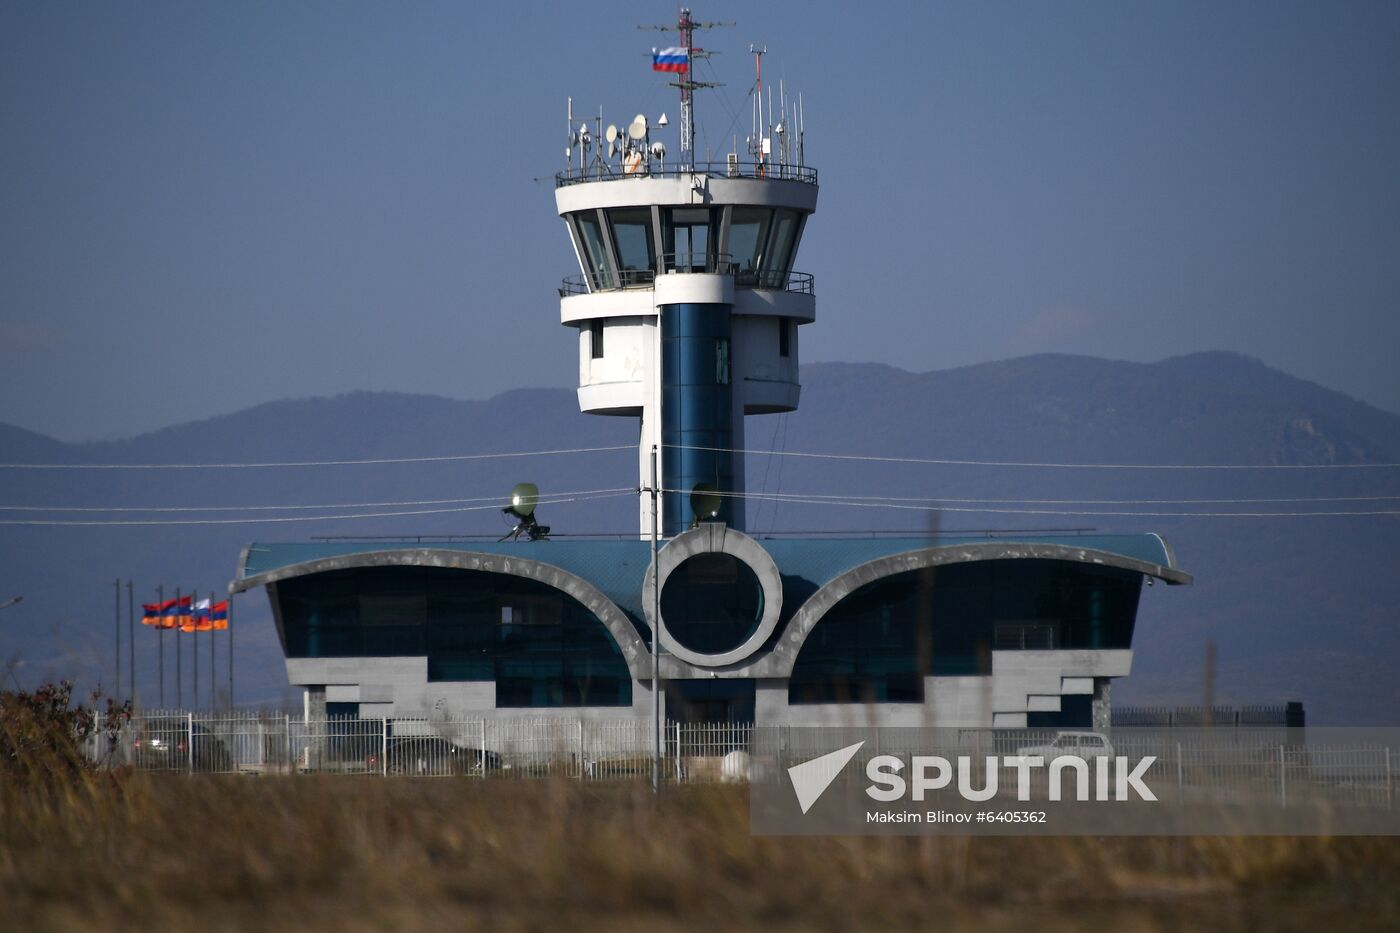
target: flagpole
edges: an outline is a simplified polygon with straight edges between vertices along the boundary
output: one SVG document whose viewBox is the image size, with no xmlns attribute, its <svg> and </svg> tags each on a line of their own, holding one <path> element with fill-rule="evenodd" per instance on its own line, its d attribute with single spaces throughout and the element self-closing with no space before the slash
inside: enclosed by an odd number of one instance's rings
<svg viewBox="0 0 1400 933">
<path fill-rule="evenodd" d="M 129 578 L 127 584 L 128 606 L 128 651 L 129 699 L 134 710 L 137 704 L 135 682 L 135 643 L 134 588 L 133 583 Z"/>
<path fill-rule="evenodd" d="M 175 615 L 176 623 L 174 630 L 174 639 L 176 655 L 176 709 L 180 708 L 182 701 L 182 652 L 179 638 L 181 631 L 180 625 L 181 599 L 181 590 L 177 586 L 176 593 Z"/>
<path fill-rule="evenodd" d="M 215 634 L 213 614 L 213 607 L 215 603 L 215 594 L 212 590 L 209 598 L 210 606 L 210 613 L 208 617 L 210 626 L 209 631 L 210 653 L 209 675 L 210 691 L 210 712 L 216 708 L 216 675 Z"/>
<path fill-rule="evenodd" d="M 199 701 L 199 684 L 198 680 L 199 666 L 198 638 L 199 630 L 199 620 L 197 614 L 198 593 L 197 589 L 191 592 L 191 615 L 192 667 L 192 686 L 191 709 L 197 709 Z"/>
<path fill-rule="evenodd" d="M 121 581 L 118 577 L 114 582 L 114 590 L 115 596 L 114 603 L 115 613 L 114 624 L 115 646 L 115 678 L 110 696 L 115 701 L 119 701 L 120 689 L 120 675 L 121 661 L 120 638 Z"/>
<path fill-rule="evenodd" d="M 234 645 L 233 641 L 234 625 L 234 594 L 230 591 L 228 599 L 227 622 L 228 622 L 229 642 L 228 650 L 229 656 L 228 664 L 229 680 L 229 688 L 228 699 L 230 712 L 234 709 Z"/>
<path fill-rule="evenodd" d="M 159 701 L 161 709 L 165 710 L 164 691 L 164 660 L 163 641 L 165 628 L 164 623 L 164 608 L 158 608 L 158 627 L 159 677 Z M 164 607 L 163 584 L 157 586 L 158 597 L 157 602 L 157 607 Z"/>
</svg>

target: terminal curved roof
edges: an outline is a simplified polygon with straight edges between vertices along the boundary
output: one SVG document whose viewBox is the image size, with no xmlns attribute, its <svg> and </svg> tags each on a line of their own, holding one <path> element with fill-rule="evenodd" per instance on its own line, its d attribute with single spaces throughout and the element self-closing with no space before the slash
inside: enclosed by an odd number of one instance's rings
<svg viewBox="0 0 1400 933">
<path fill-rule="evenodd" d="M 1076 560 L 1133 570 L 1172 584 L 1190 583 L 1192 578 L 1177 567 L 1171 548 L 1156 534 L 1116 535 L 1073 534 L 1069 535 L 990 536 L 762 538 L 757 540 L 772 556 L 782 575 L 784 624 L 823 586 L 864 565 L 905 554 L 936 549 L 948 561 L 1040 558 Z M 631 618 L 641 632 L 648 630 L 642 606 L 643 585 L 650 563 L 650 542 L 643 540 L 576 539 L 498 542 L 466 541 L 442 542 L 334 541 L 291 543 L 254 543 L 245 548 L 230 592 L 239 592 L 301 574 L 381 562 L 386 552 L 420 552 L 425 564 L 433 563 L 432 553 L 457 552 L 511 557 L 551 565 L 588 582 Z M 402 554 L 404 564 L 418 562 L 408 553 Z"/>
</svg>

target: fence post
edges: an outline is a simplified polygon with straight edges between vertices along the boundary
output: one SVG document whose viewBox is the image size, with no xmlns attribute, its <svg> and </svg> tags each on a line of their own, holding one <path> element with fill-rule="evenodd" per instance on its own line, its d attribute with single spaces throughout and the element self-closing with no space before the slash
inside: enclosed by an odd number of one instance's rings
<svg viewBox="0 0 1400 933">
<path fill-rule="evenodd" d="M 1286 808 L 1287 802 L 1286 768 L 1285 747 L 1280 744 L 1279 749 L 1280 777 L 1281 807 Z"/>
<path fill-rule="evenodd" d="M 682 725 L 678 720 L 675 724 L 675 736 L 676 740 L 675 749 L 675 769 L 676 779 L 679 784 L 683 779 L 683 769 L 681 753 L 682 733 Z"/>
<path fill-rule="evenodd" d="M 193 773 L 194 769 L 194 747 L 193 716 L 192 712 L 187 714 L 187 759 L 188 773 Z"/>
<path fill-rule="evenodd" d="M 1386 806 L 1387 810 L 1394 810 L 1396 807 L 1396 783 L 1394 783 L 1394 777 L 1390 771 L 1390 745 L 1386 745 Z"/>
<path fill-rule="evenodd" d="M 387 759 L 388 723 L 387 716 L 381 719 L 381 757 L 380 761 L 381 767 L 381 776 L 387 776 Z"/>
<path fill-rule="evenodd" d="M 484 716 L 480 721 L 480 765 L 482 777 L 485 777 L 487 773 L 487 749 L 486 726 L 486 720 Z"/>
<path fill-rule="evenodd" d="M 585 775 L 584 723 L 581 716 L 577 721 L 578 732 L 577 755 L 578 778 L 582 780 Z"/>
<path fill-rule="evenodd" d="M 1178 799 L 1179 805 L 1184 805 L 1184 773 L 1182 757 L 1182 743 L 1176 742 L 1176 766 L 1178 782 Z"/>
<path fill-rule="evenodd" d="M 293 745 L 289 714 L 284 714 L 284 730 L 286 753 L 286 759 L 288 767 L 288 775 L 296 775 L 296 771 L 293 754 Z"/>
</svg>

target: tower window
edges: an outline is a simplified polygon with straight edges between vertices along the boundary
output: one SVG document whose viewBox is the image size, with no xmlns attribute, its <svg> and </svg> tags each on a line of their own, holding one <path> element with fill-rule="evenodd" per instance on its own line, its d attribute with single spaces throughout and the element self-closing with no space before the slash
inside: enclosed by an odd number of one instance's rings
<svg viewBox="0 0 1400 933">
<path fill-rule="evenodd" d="M 778 327 L 778 335 L 779 353 L 780 357 L 787 358 L 791 356 L 791 322 L 786 319 L 780 319 L 777 321 Z"/>
<path fill-rule="evenodd" d="M 596 319 L 589 322 L 589 335 L 590 359 L 602 359 L 604 355 L 604 322 L 600 319 Z"/>
</svg>

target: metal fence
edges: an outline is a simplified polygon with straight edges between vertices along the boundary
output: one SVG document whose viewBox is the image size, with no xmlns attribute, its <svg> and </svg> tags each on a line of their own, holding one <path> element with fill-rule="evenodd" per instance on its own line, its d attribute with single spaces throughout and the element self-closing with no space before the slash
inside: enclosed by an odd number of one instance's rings
<svg viewBox="0 0 1400 933">
<path fill-rule="evenodd" d="M 103 765 L 185 773 L 400 775 L 485 777 L 554 775 L 580 779 L 648 779 L 655 743 L 648 720 L 569 718 L 306 718 L 277 713 L 200 714 L 171 711 L 149 713 L 132 719 L 115 733 L 97 733 L 88 739 L 87 754 Z M 1335 803 L 1390 807 L 1394 805 L 1393 743 L 1366 741 L 1303 741 L 1302 731 L 1270 727 L 1207 729 L 1116 729 L 1107 734 L 1102 754 L 1156 758 L 1144 778 L 1161 793 L 1187 800 L 1225 800 L 1263 796 L 1277 798 L 1281 804 L 1321 798 Z M 879 754 L 967 756 L 980 765 L 990 756 L 1040 755 L 1048 759 L 1077 733 L 1054 730 L 1022 730 L 755 726 L 750 723 L 666 723 L 662 729 L 662 775 L 676 782 L 745 781 L 761 770 L 785 768 L 857 741 L 865 742 L 857 760 L 863 763 Z"/>
</svg>

